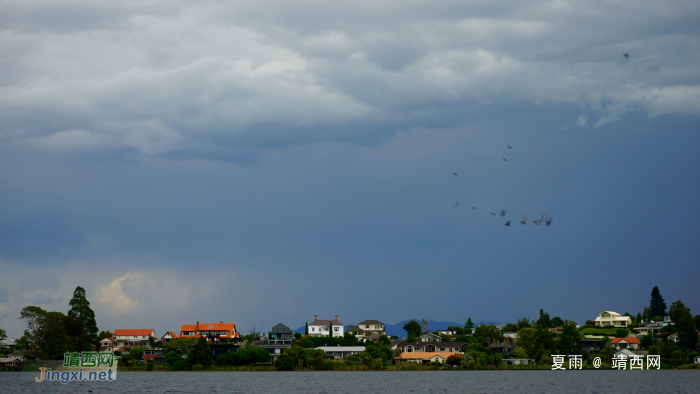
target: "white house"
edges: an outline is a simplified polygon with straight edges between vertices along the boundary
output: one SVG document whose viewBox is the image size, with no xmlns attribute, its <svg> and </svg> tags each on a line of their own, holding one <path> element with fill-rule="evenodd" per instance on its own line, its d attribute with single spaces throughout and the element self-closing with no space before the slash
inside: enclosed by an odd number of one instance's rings
<svg viewBox="0 0 700 394">
<path fill-rule="evenodd" d="M 605 327 L 627 327 L 632 323 L 631 317 L 627 316 L 623 316 L 618 313 L 610 311 L 604 311 L 596 318 L 595 323 L 596 326 Z"/>
<path fill-rule="evenodd" d="M 338 321 L 338 317 L 336 314 L 334 320 L 318 320 L 315 314 L 313 322 L 309 324 L 309 336 L 323 336 L 342 337 L 344 334 L 344 328 L 343 323 Z M 332 328 L 332 334 L 329 334 L 329 332 Z"/>
<path fill-rule="evenodd" d="M 365 350 L 365 346 L 330 346 L 326 347 L 319 347 L 315 349 L 323 350 L 328 358 L 344 359 L 352 355 L 361 353 Z"/>
<path fill-rule="evenodd" d="M 639 348 L 639 338 L 633 337 L 624 337 L 622 338 L 613 338 L 611 341 L 611 346 L 617 349 L 622 349 L 626 348 L 636 350 Z"/>
<path fill-rule="evenodd" d="M 138 347 L 144 347 L 149 346 L 149 337 L 157 338 L 154 329 L 116 329 L 113 334 L 114 348 L 121 348 L 125 346 Z"/>
</svg>

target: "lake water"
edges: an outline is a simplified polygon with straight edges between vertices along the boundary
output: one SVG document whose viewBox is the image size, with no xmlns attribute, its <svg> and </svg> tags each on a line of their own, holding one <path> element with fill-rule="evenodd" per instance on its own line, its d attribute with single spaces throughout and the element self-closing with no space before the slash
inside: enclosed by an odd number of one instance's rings
<svg viewBox="0 0 700 394">
<path fill-rule="evenodd" d="M 620 394 L 639 393 L 700 393 L 700 370 L 616 371 L 436 371 L 414 372 L 157 372 L 151 373 L 119 372 L 115 382 L 72 382 L 65 385 L 57 382 L 33 382 L 38 373 L 0 373 L 0 393 L 88 393 L 91 389 L 93 394 L 107 393 L 352 393 L 582 393 Z"/>
</svg>

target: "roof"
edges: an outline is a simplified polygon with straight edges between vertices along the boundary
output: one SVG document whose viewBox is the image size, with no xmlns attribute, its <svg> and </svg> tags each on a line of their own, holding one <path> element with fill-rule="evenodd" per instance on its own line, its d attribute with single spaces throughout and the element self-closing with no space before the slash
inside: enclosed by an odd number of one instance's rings
<svg viewBox="0 0 700 394">
<path fill-rule="evenodd" d="M 326 346 L 324 347 L 318 347 L 313 350 L 319 349 L 324 351 L 325 352 L 362 352 L 365 350 L 365 346 Z"/>
<path fill-rule="evenodd" d="M 14 362 L 21 363 L 21 360 L 17 359 L 19 358 L 0 358 L 0 363 Z"/>
<path fill-rule="evenodd" d="M 156 332 L 152 329 L 117 329 L 116 331 L 115 329 L 113 335 L 116 336 L 144 336 L 142 335 L 148 336 Z"/>
<path fill-rule="evenodd" d="M 633 337 L 624 337 L 622 338 L 613 338 L 610 342 L 614 344 L 624 340 L 628 343 L 634 343 L 638 344 L 639 342 L 639 338 Z"/>
<path fill-rule="evenodd" d="M 373 333 L 367 338 L 370 339 L 377 339 L 379 338 L 379 334 L 376 332 L 374 333 Z"/>
<path fill-rule="evenodd" d="M 415 359 L 429 359 L 438 356 L 446 360 L 449 356 L 457 354 L 462 355 L 458 352 L 406 352 L 394 358 L 398 360 Z"/>
<path fill-rule="evenodd" d="M 366 320 L 359 323 L 360 324 L 380 324 L 382 325 L 385 324 L 377 320 Z"/>
<path fill-rule="evenodd" d="M 227 335 L 221 335 L 218 337 L 229 338 L 238 338 L 239 336 L 238 330 L 236 331 L 234 323 L 200 323 L 192 325 L 182 325 L 180 335 L 182 337 L 182 333 L 186 331 L 227 331 Z M 197 334 L 187 337 L 199 337 L 201 334 Z"/>
<path fill-rule="evenodd" d="M 100 342 L 107 341 L 113 342 L 112 339 L 108 338 L 104 338 L 100 340 Z"/>
<path fill-rule="evenodd" d="M 292 332 L 290 328 L 287 326 L 281 323 L 278 323 L 278 324 L 272 327 L 271 331 L 274 332 L 281 332 L 290 333 Z"/>
<path fill-rule="evenodd" d="M 408 346 L 410 345 L 416 347 L 434 346 L 439 347 L 457 347 L 467 344 L 464 342 L 420 342 L 414 343 L 416 342 L 412 343 L 407 343 L 403 346 Z"/>
<path fill-rule="evenodd" d="M 314 320 L 313 322 L 308 325 L 311 326 L 328 326 L 332 323 L 333 326 L 343 326 L 343 323 L 342 323 L 337 320 Z"/>
<path fill-rule="evenodd" d="M 488 346 L 490 348 L 513 348 L 517 346 L 515 343 L 489 343 Z"/>
<path fill-rule="evenodd" d="M 603 313 L 607 313 L 613 315 L 622 315 L 618 313 L 613 311 L 603 311 L 602 313 L 601 311 L 601 316 Z"/>
<path fill-rule="evenodd" d="M 171 331 L 167 331 L 166 334 L 164 334 L 162 338 L 169 334 L 169 335 L 174 338 L 172 339 L 177 339 L 178 337 L 179 336 L 175 334 L 175 333 Z"/>
<path fill-rule="evenodd" d="M 355 326 L 351 325 L 347 327 L 347 331 L 350 332 L 357 332 L 361 331 L 358 326 Z"/>
<path fill-rule="evenodd" d="M 629 356 L 638 355 L 626 348 L 624 348 L 614 354 L 616 356 L 621 355 L 619 354 L 624 354 L 629 357 Z"/>
</svg>

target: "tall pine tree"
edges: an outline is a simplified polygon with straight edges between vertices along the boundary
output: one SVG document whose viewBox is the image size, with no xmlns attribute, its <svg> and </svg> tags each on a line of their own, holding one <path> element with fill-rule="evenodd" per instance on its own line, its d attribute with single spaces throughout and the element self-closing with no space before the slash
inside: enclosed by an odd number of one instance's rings
<svg viewBox="0 0 700 394">
<path fill-rule="evenodd" d="M 650 302 L 649 307 L 649 317 L 651 318 L 657 316 L 665 316 L 667 307 L 662 296 L 661 295 L 659 290 L 657 286 L 652 289 Z"/>
<path fill-rule="evenodd" d="M 90 304 L 86 297 L 86 293 L 84 288 L 77 286 L 74 292 L 73 297 L 69 303 L 71 307 L 67 315 L 79 322 L 83 329 L 86 337 L 91 344 L 98 344 L 98 328 L 96 323 L 94 311 L 90 308 Z"/>
</svg>

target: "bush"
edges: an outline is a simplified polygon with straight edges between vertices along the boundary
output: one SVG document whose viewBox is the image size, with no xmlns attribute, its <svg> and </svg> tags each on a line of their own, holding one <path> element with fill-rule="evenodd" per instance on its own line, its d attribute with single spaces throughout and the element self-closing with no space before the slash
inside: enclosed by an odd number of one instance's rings
<svg viewBox="0 0 700 394">
<path fill-rule="evenodd" d="M 150 359 L 148 363 L 147 362 L 146 370 L 148 371 L 152 371 L 153 369 L 153 365 L 154 365 L 151 361 Z"/>
<path fill-rule="evenodd" d="M 616 330 L 616 337 L 627 337 L 629 333 L 630 332 L 626 329 L 622 328 Z"/>
<path fill-rule="evenodd" d="M 121 356 L 122 354 L 122 352 L 120 351 L 115 351 L 113 352 L 115 356 Z"/>
<path fill-rule="evenodd" d="M 190 366 L 186 359 L 180 359 L 172 365 L 171 366 L 171 371 L 182 371 L 189 370 Z"/>
<path fill-rule="evenodd" d="M 334 370 L 334 363 L 330 361 L 327 361 L 322 363 L 318 370 L 326 371 L 330 371 Z"/>
<path fill-rule="evenodd" d="M 275 364 L 275 366 L 278 371 L 292 371 L 295 369 L 295 365 L 293 357 L 291 355 L 284 353 L 278 357 L 278 358 Z"/>
</svg>

